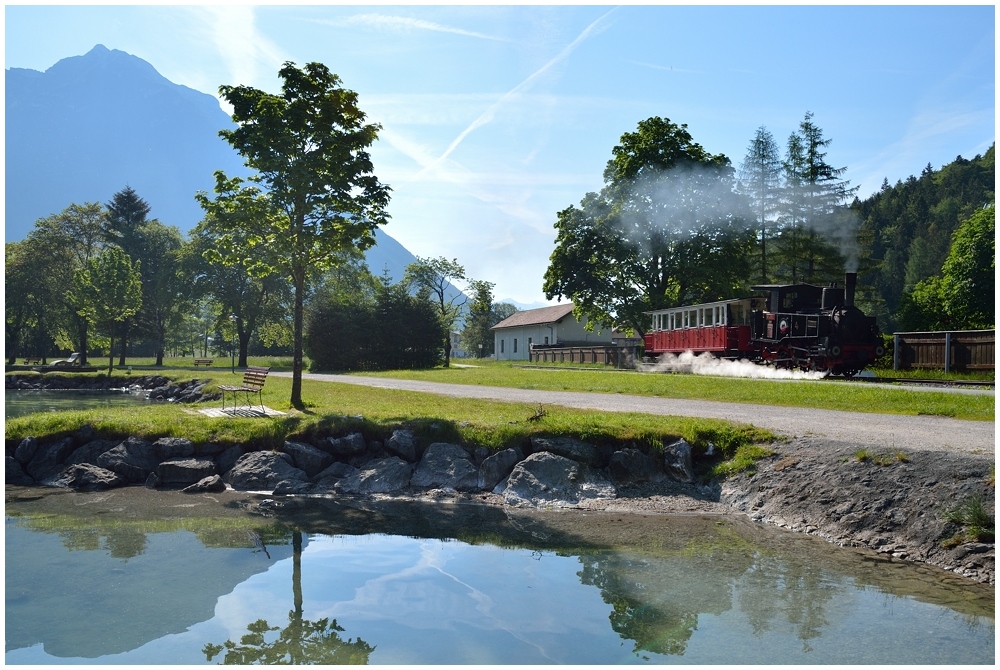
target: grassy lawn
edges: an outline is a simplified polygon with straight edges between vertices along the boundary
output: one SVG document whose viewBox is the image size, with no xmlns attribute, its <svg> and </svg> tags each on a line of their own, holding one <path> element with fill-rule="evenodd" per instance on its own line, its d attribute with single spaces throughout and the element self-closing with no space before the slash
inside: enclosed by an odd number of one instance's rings
<svg viewBox="0 0 1000 670">
<path fill-rule="evenodd" d="M 969 420 L 995 420 L 995 401 L 993 396 L 956 394 L 899 388 L 869 387 L 832 381 L 781 381 L 611 370 L 605 367 L 543 365 L 528 367 L 504 362 L 470 360 L 454 360 L 455 366 L 429 370 L 362 373 L 366 375 L 449 383 L 547 390 L 616 393 L 680 399 L 696 399 L 740 403 L 821 408 L 834 410 L 911 415 L 937 415 Z"/>
<path fill-rule="evenodd" d="M 133 435 L 149 439 L 169 436 L 186 437 L 197 443 L 242 444 L 274 449 L 284 440 L 306 439 L 359 430 L 369 439 L 385 440 L 394 429 L 406 424 L 427 442 L 445 441 L 484 446 L 495 450 L 523 444 L 533 435 L 568 436 L 599 444 L 633 442 L 656 448 L 683 436 L 700 451 L 712 443 L 730 458 L 746 455 L 754 443 L 769 442 L 775 437 L 765 430 L 718 420 L 598 412 L 546 406 L 543 412 L 533 405 L 445 397 L 427 394 L 303 380 L 303 396 L 308 404 L 305 413 L 291 412 L 289 404 L 291 382 L 290 378 L 269 377 L 263 390 L 263 403 L 271 408 L 290 412 L 286 417 L 259 419 L 205 417 L 192 407 L 169 404 L 125 408 L 34 414 L 7 420 L 4 433 L 9 446 L 28 436 L 50 439 L 68 435 L 88 424 L 102 437 Z M 169 375 L 179 380 L 211 377 L 214 385 L 233 382 L 231 371 L 215 369 Z M 113 381 L 126 385 L 130 377 L 116 372 Z"/>
</svg>

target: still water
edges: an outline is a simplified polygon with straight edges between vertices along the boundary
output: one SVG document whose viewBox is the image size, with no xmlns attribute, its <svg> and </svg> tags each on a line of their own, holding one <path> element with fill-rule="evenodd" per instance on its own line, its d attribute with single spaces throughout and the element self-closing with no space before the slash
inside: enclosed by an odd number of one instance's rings
<svg viewBox="0 0 1000 670">
<path fill-rule="evenodd" d="M 229 492 L 210 497 L 132 488 L 96 494 L 8 488 L 6 510 L 6 662 L 10 664 L 117 664 L 294 663 L 469 664 L 571 663 L 576 664 L 695 663 L 992 664 L 994 660 L 994 591 L 940 571 L 837 548 L 815 538 L 784 533 L 739 520 L 696 516 L 661 517 L 602 513 L 521 511 L 439 503 L 391 502 L 381 503 L 275 498 L 262 506 L 267 515 L 246 513 L 248 502 L 263 499 Z"/>
<path fill-rule="evenodd" d="M 138 393 L 100 391 L 55 390 L 21 391 L 5 390 L 5 418 L 9 419 L 35 412 L 43 412 L 94 409 L 152 403 L 157 402 L 145 399 L 144 392 Z"/>
</svg>

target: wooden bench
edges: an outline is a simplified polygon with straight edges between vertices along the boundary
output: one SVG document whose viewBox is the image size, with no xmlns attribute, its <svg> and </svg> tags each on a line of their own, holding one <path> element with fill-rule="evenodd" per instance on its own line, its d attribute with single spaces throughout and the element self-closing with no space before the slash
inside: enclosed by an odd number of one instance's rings
<svg viewBox="0 0 1000 670">
<path fill-rule="evenodd" d="M 266 411 L 262 403 L 262 398 L 261 393 L 270 367 L 255 367 L 251 366 L 246 368 L 243 379 L 242 384 L 237 386 L 231 385 L 221 385 L 218 387 L 223 394 L 223 410 L 225 413 L 226 407 L 226 394 L 231 393 L 233 397 L 232 413 L 235 415 L 238 408 L 237 403 L 237 398 L 239 393 L 244 393 L 246 397 L 246 408 L 251 407 L 250 396 L 253 392 L 257 394 L 260 405 L 261 414 Z"/>
<path fill-rule="evenodd" d="M 23 365 L 39 364 L 43 363 L 41 357 L 25 357 L 23 361 Z"/>
<path fill-rule="evenodd" d="M 211 366 L 213 363 L 213 359 L 195 359 L 194 364 L 196 367 L 202 365 L 207 366 Z"/>
</svg>

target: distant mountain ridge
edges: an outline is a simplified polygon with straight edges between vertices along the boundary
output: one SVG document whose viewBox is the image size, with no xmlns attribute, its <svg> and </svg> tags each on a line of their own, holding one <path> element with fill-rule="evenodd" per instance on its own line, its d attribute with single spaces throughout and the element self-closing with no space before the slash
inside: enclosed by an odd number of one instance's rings
<svg viewBox="0 0 1000 670">
<path fill-rule="evenodd" d="M 221 169 L 231 176 L 250 174 L 241 157 L 217 133 L 234 125 L 214 96 L 168 81 L 146 60 L 99 44 L 86 54 L 62 59 L 44 72 L 21 68 L 8 68 L 5 73 L 6 161 L 5 241 L 20 241 L 30 232 L 36 220 L 61 211 L 72 203 L 105 202 L 127 185 L 151 205 L 150 217 L 187 232 L 201 220 L 203 212 L 193 197 L 198 190 L 212 192 L 215 171 Z M 395 282 L 401 279 L 406 266 L 418 259 L 384 231 L 376 231 L 376 245 L 365 254 L 369 269 L 379 277 L 386 268 Z"/>
</svg>

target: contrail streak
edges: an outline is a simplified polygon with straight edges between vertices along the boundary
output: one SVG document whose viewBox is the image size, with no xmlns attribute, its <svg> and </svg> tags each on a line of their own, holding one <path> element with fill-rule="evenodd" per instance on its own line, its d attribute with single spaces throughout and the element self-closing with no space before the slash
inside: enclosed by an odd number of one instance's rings
<svg viewBox="0 0 1000 670">
<path fill-rule="evenodd" d="M 528 89 L 535 81 L 556 64 L 566 59 L 575 49 L 580 44 L 587 39 L 590 35 L 604 19 L 617 10 L 617 8 L 613 8 L 587 26 L 575 40 L 565 47 L 557 55 L 515 87 L 501 97 L 495 102 L 456 137 L 442 155 L 422 170 L 417 177 L 421 176 L 446 159 L 471 132 L 493 120 L 496 111 L 505 103 Z"/>
</svg>

